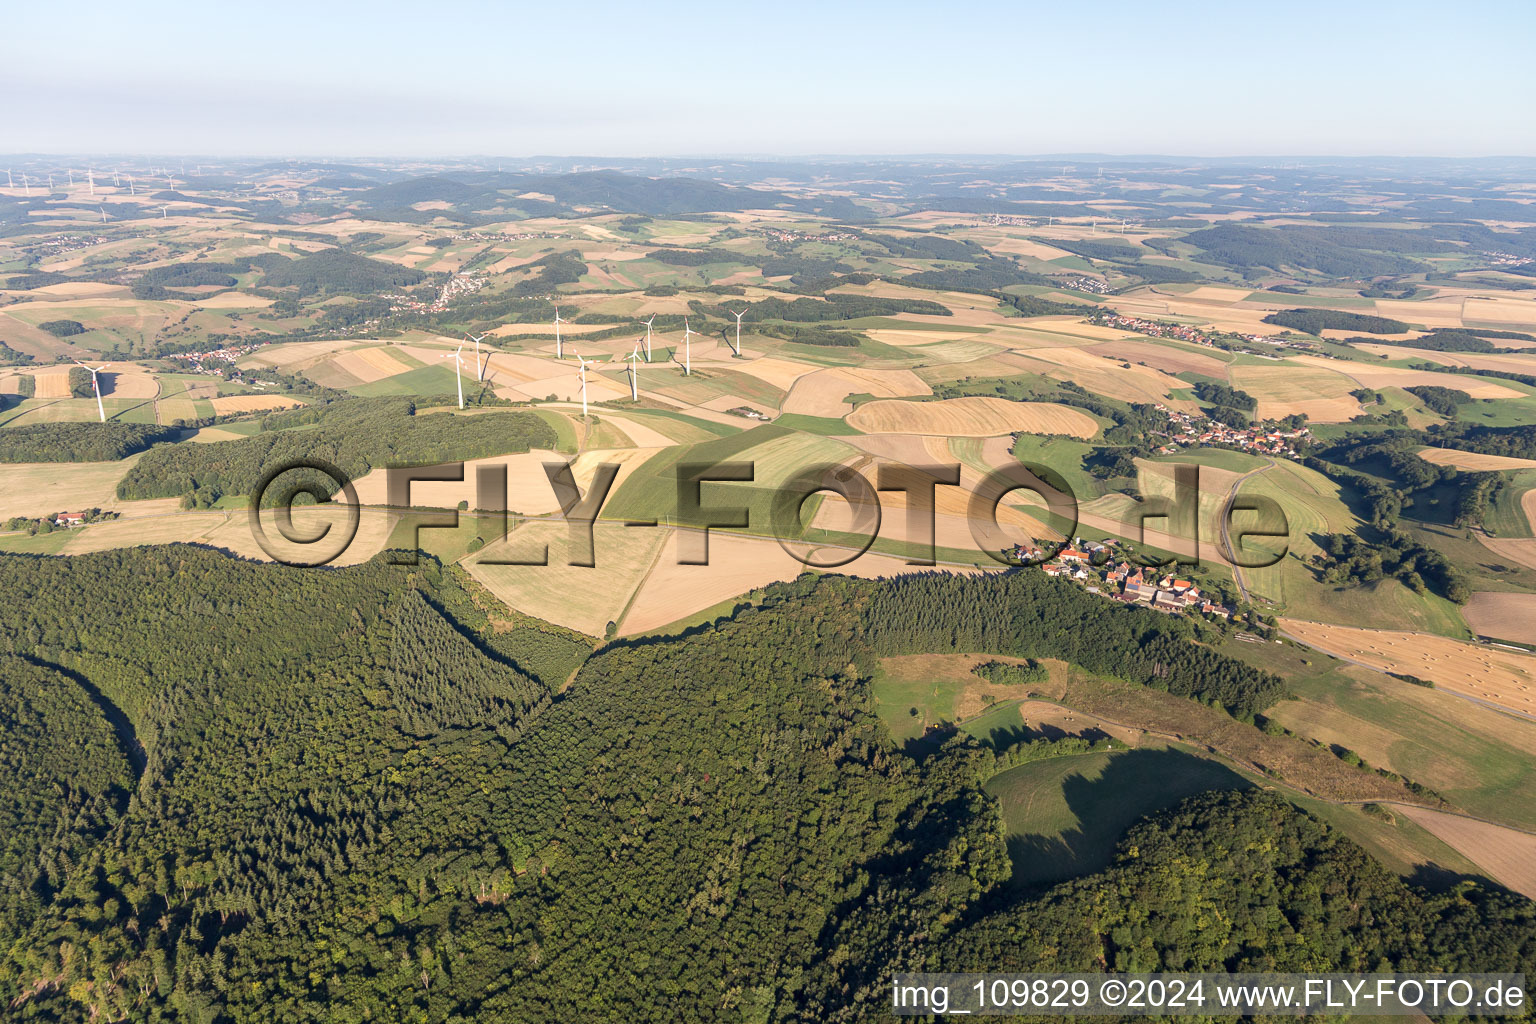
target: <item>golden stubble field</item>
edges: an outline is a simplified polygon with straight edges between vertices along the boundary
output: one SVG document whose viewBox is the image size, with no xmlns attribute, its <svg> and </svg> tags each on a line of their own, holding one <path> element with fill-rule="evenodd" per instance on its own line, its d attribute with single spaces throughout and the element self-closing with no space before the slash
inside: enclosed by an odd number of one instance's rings
<svg viewBox="0 0 1536 1024">
<path fill-rule="evenodd" d="M 847 416 L 847 423 L 865 433 L 899 433 L 925 435 L 986 437 L 1021 431 L 1046 434 L 1063 434 L 1083 438 L 1093 437 L 1100 427 L 1091 416 L 1074 408 L 1048 403 L 1023 403 L 988 397 L 964 397 L 930 402 L 911 402 L 895 400 L 879 400 L 866 403 Z"/>
<path fill-rule="evenodd" d="M 1359 628 L 1283 618 L 1278 621 L 1284 630 L 1320 650 L 1390 672 L 1414 676 L 1434 682 L 1436 687 L 1492 704 L 1536 721 L 1536 656 L 1506 649 L 1465 642 L 1425 633 Z"/>
</svg>

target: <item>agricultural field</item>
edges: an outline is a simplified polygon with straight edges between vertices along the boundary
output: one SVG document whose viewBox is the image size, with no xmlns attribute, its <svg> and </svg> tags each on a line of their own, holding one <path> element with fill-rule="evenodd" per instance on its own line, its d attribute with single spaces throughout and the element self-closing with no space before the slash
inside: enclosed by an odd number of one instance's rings
<svg viewBox="0 0 1536 1024">
<path fill-rule="evenodd" d="M 1329 654 L 1392 673 L 1424 679 L 1451 692 L 1504 709 L 1536 721 L 1536 656 L 1491 645 L 1479 645 L 1428 634 L 1355 628 L 1291 619 L 1281 619 L 1282 628 L 1305 643 Z"/>
<path fill-rule="evenodd" d="M 0 459 L 0 552 L 51 559 L 222 552 L 315 589 L 388 571 L 387 552 L 418 548 L 422 559 L 380 587 L 392 600 L 417 589 L 475 648 L 497 680 L 547 664 L 550 721 L 571 714 L 594 744 L 611 709 L 628 737 L 587 760 L 540 761 L 537 720 L 490 723 L 508 704 L 423 700 L 397 714 L 382 683 L 356 721 L 401 720 L 410 762 L 369 764 L 380 778 L 495 779 L 483 752 L 560 782 L 550 821 L 619 815 L 604 871 L 645 850 L 646 815 L 724 804 L 756 813 L 734 781 L 742 764 L 785 786 L 779 763 L 832 789 L 846 781 L 790 761 L 846 739 L 796 718 L 802 705 L 824 725 L 843 713 L 764 679 L 737 693 L 727 675 L 654 688 L 658 708 L 722 725 L 709 743 L 752 737 L 717 766 L 696 740 L 667 749 L 612 682 L 675 642 L 713 644 L 764 617 L 791 613 L 814 576 L 873 580 L 1019 582 L 1003 551 L 1058 540 L 1108 565 L 1072 563 L 1058 582 L 1114 622 L 1162 626 L 1234 675 L 1273 672 L 1286 696 L 1242 709 L 1047 656 L 1021 686 L 983 677 L 977 666 L 1024 659 L 956 644 L 818 669 L 821 687 L 861 723 L 860 758 L 912 783 L 958 733 L 979 764 L 1021 743 L 1067 741 L 1062 753 L 990 772 L 978 799 L 1001 812 L 1014 875 L 999 899 L 1018 900 L 1104 868 L 1127 827 L 1200 793 L 1266 791 L 1331 824 L 1396 874 L 1440 892 L 1464 881 L 1531 894 L 1536 775 L 1536 365 L 1536 289 L 1528 178 L 1407 197 L 1364 177 L 1345 186 L 1306 171 L 1306 204 L 1267 168 L 1263 187 L 1203 169 L 1145 169 L 1110 189 L 1072 169 L 1041 167 L 1026 186 L 1004 169 L 800 171 L 743 165 L 610 172 L 277 164 L 188 175 L 166 200 L 107 186 L 88 209 L 64 188 L 39 197 L 0 189 L 17 214 L 0 244 Z M 358 536 L 322 571 L 274 565 L 309 553 L 265 510 L 263 546 L 245 507 L 254 477 L 305 453 L 347 468 L 360 507 Z M 826 490 L 801 503 L 798 539 L 776 538 L 775 494 L 813 465 L 875 481 L 889 467 L 955 466 L 960 484 L 935 487 L 932 554 L 901 490 L 878 491 L 880 528 L 866 550 L 849 502 Z M 562 462 L 586 498 L 605 464 L 619 467 L 593 528 L 596 565 L 572 565 L 572 529 L 547 473 Z M 1268 499 L 1284 513 L 1285 537 L 1249 539 L 1243 552 L 1279 555 L 1268 567 L 1233 565 L 1224 549 L 1223 511 L 1240 497 Z M 980 509 L 970 499 L 986 476 L 1024 463 L 1064 480 L 1078 500 L 1075 525 L 1027 488 Z M 538 855 L 553 893 L 586 841 L 518 825 L 499 832 L 521 874 Z M 702 483 L 705 509 L 745 511 L 746 525 L 707 527 L 679 508 L 683 467 L 746 463 L 752 478 Z M 463 478 L 415 482 L 407 511 L 389 507 L 388 466 L 461 462 Z M 1164 597 L 1152 612 L 1105 569 L 1171 555 L 1194 560 L 1148 570 Z M 1199 466 L 1198 542 L 1154 510 L 1178 501 L 1177 467 Z M 837 633 L 831 615 L 774 634 L 786 666 Z M 293 511 L 300 539 L 346 523 L 339 500 Z M 389 915 L 417 914 L 457 863 L 422 858 L 437 874 Z M 554 957 L 560 932 L 502 888 L 484 900 L 515 903 Z M 44 530 L 36 521 L 98 507 L 122 518 Z M 102 406 L 70 376 L 76 360 L 102 367 Z M 476 487 L 484 471 L 506 474 L 506 518 Z M 746 988 L 729 997 L 753 1020 L 774 1017 Z M 633 751 L 653 743 L 667 763 L 631 771 Z M 627 772 L 592 800 L 581 779 Z M 588 706 L 594 651 L 607 704 Z M 1197 584 L 1202 598 L 1178 605 L 1174 579 Z M 764 726 L 761 693 L 784 720 Z M 741 889 L 759 903 L 789 889 Z M 357 624 L 334 621 L 338 650 Z M 808 803 L 802 823 L 833 824 Z M 458 508 L 452 529 L 429 521 Z"/>
</svg>

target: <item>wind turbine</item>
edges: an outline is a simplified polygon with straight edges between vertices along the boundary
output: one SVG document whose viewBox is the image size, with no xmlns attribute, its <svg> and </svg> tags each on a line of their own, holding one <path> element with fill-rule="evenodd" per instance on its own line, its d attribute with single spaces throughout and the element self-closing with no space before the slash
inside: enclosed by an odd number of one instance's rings
<svg viewBox="0 0 1536 1024">
<path fill-rule="evenodd" d="M 637 363 L 639 355 L 639 342 L 637 341 L 632 351 L 630 359 L 630 378 L 632 393 L 632 400 L 638 401 L 638 382 Z"/>
<path fill-rule="evenodd" d="M 53 175 L 50 173 L 48 176 L 48 181 L 47 185 L 49 193 L 51 193 L 53 189 Z"/>
<path fill-rule="evenodd" d="M 563 359 L 563 351 L 560 330 L 560 324 L 569 321 L 564 321 L 559 314 L 559 307 L 556 305 L 555 310 L 554 323 L 556 335 L 557 349 L 557 359 Z"/>
<path fill-rule="evenodd" d="M 691 329 L 688 324 L 687 318 L 685 316 L 685 375 L 691 375 Z"/>
<path fill-rule="evenodd" d="M 30 187 L 29 176 L 24 172 L 22 176 L 25 194 L 30 197 Z"/>
<path fill-rule="evenodd" d="M 104 211 L 104 207 L 99 206 L 99 210 L 101 214 L 101 218 L 103 223 L 107 222 L 107 217 Z"/>
<path fill-rule="evenodd" d="M 78 365 L 89 370 L 91 374 L 93 389 L 98 405 L 98 409 L 101 422 L 105 422 L 105 415 L 97 376 L 100 371 L 106 369 L 106 364 L 95 368 L 90 367 L 76 359 L 75 361 Z"/>
<path fill-rule="evenodd" d="M 91 196 L 95 197 L 94 178 L 93 169 L 88 169 L 88 182 Z"/>
<path fill-rule="evenodd" d="M 130 191 L 130 195 L 137 195 L 134 187 L 134 178 L 130 175 L 126 175 L 129 185 Z"/>
<path fill-rule="evenodd" d="M 69 187 L 73 188 L 73 173 L 72 168 L 67 168 L 69 184 Z"/>
<path fill-rule="evenodd" d="M 587 361 L 577 353 L 577 355 L 580 364 L 579 371 L 582 397 L 583 415 L 585 421 L 588 417 L 587 366 Z"/>
<path fill-rule="evenodd" d="M 455 371 L 458 402 L 458 407 L 461 411 L 464 407 L 464 402 L 462 388 L 462 374 L 460 356 L 462 352 L 463 345 L 462 341 L 457 350 L 453 353 L 452 357 L 455 362 Z M 444 354 L 442 358 L 449 358 L 448 354 Z"/>
<path fill-rule="evenodd" d="M 648 364 L 651 360 L 651 346 L 652 324 L 655 318 L 656 314 L 653 313 L 649 319 L 644 322 L 647 329 L 645 341 L 646 350 L 645 353 L 645 360 Z"/>
<path fill-rule="evenodd" d="M 120 183 L 119 178 L 119 174 L 117 170 L 112 171 L 114 183 L 114 187 L 119 187 Z"/>
<path fill-rule="evenodd" d="M 168 219 L 168 206 L 162 205 L 160 208 L 162 212 L 162 219 Z"/>
<path fill-rule="evenodd" d="M 479 336 L 465 335 L 475 343 L 475 364 L 477 372 L 477 382 L 484 380 L 480 359 L 480 342 L 487 336 L 483 335 Z"/>
<path fill-rule="evenodd" d="M 745 315 L 746 309 L 741 312 L 731 311 L 736 320 L 736 328 L 735 353 L 738 358 L 741 354 L 741 341 L 740 337 L 742 317 Z"/>
<path fill-rule="evenodd" d="M 10 168 L 8 168 L 7 171 L 8 184 L 8 188 L 14 188 L 14 180 L 13 180 Z"/>
</svg>

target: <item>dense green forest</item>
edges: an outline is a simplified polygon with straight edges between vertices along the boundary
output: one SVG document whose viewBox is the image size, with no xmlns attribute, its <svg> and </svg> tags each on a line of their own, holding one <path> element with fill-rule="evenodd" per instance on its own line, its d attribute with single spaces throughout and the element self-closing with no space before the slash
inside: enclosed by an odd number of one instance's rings
<svg viewBox="0 0 1536 1024">
<path fill-rule="evenodd" d="M 1213 381 L 1200 381 L 1195 384 L 1194 391 L 1197 398 L 1211 404 L 1249 412 L 1253 412 L 1257 407 L 1257 400 L 1246 392 L 1222 383 Z"/>
<path fill-rule="evenodd" d="M 36 424 L 10 428 L 0 431 L 0 463 L 116 461 L 158 443 L 175 440 L 181 432 L 176 428 L 109 421 L 105 423 L 89 422 Z"/>
<path fill-rule="evenodd" d="M 1153 685 L 1207 688 L 1214 672 L 1257 705 L 1278 696 L 1260 674 L 1193 644 L 1176 620 L 1103 603 L 1029 569 L 984 579 L 916 577 L 903 586 L 837 577 L 783 584 L 721 626 L 609 645 L 573 678 L 530 675 L 458 571 L 432 562 L 313 571 L 258 564 L 175 545 L 63 558 L 0 556 L 12 600 L 0 606 L 1 712 L 26 742 L 0 748 L 5 787 L 36 821 L 68 813 L 70 829 L 14 830 L 4 845 L 12 911 L 0 916 L 0 998 L 17 1021 L 124 1017 L 145 1021 L 478 1020 L 855 1020 L 883 1014 L 881 987 L 892 969 L 930 964 L 1069 966 L 1158 968 L 1267 963 L 1347 970 L 1370 964 L 1515 970 L 1530 966 L 1536 933 L 1529 902 L 1470 887 L 1440 898 L 1406 888 L 1324 827 L 1272 796 L 1207 800 L 1139 828 L 1106 874 L 1016 901 L 1001 816 L 981 784 L 1012 762 L 960 735 L 914 759 L 895 746 L 875 712 L 868 678 L 877 657 L 900 651 L 1030 651 L 1100 664 Z M 1008 755 L 1021 761 L 1066 751 L 1029 746 Z M 16 704 L 42 688 L 48 701 L 18 713 Z M 1146 655 L 1129 665 L 1123 646 L 1139 643 Z M 1266 921 L 1286 937 L 1266 948 Z"/>
<path fill-rule="evenodd" d="M 1265 316 L 1263 322 L 1282 326 L 1320 336 L 1324 330 L 1354 330 L 1378 334 L 1394 334 L 1407 332 L 1411 329 L 1408 324 L 1389 318 L 1327 309 L 1304 308 L 1284 310 Z"/>
<path fill-rule="evenodd" d="M 930 969 L 950 971 L 1211 971 L 1224 972 L 1383 971 L 1482 971 L 1485 964 L 1530 964 L 1536 957 L 1536 904 L 1518 897 L 1473 892 L 1433 896 L 1413 888 L 1381 867 L 1350 841 L 1268 792 L 1207 793 L 1131 828 L 1122 839 L 1115 863 L 1104 872 L 1064 883 L 1047 895 L 981 917 L 941 943 L 929 963 Z"/>
<path fill-rule="evenodd" d="M 1332 278 L 1362 278 L 1405 274 L 1424 269 L 1418 263 L 1398 253 L 1428 253 L 1448 251 L 1456 247 L 1428 231 L 1310 226 L 1261 227 L 1243 224 L 1225 224 L 1189 233 L 1181 240 L 1202 249 L 1209 261 L 1242 269 L 1259 268 L 1282 270 L 1289 267 L 1304 268 Z"/>
<path fill-rule="evenodd" d="M 533 413 L 513 412 L 463 416 L 448 413 L 417 415 L 414 402 L 403 398 L 345 400 L 265 417 L 263 432 L 250 437 L 207 444 L 166 446 L 149 450 L 118 483 L 118 497 L 128 499 L 183 496 L 194 507 L 207 507 L 226 495 L 248 495 L 267 471 L 309 460 L 323 460 L 355 479 L 380 466 L 453 462 L 555 446 L 554 429 Z M 315 478 L 327 496 L 340 484 Z"/>
<path fill-rule="evenodd" d="M 873 316 L 888 316 L 900 313 L 911 313 L 940 316 L 951 316 L 953 312 L 946 306 L 929 300 L 897 299 L 833 293 L 823 298 L 798 298 L 791 300 L 769 298 L 758 301 L 710 306 L 696 300 L 690 303 L 692 309 L 735 323 L 734 312 L 743 312 L 743 323 L 757 323 L 776 320 L 799 323 L 848 320 Z"/>
</svg>

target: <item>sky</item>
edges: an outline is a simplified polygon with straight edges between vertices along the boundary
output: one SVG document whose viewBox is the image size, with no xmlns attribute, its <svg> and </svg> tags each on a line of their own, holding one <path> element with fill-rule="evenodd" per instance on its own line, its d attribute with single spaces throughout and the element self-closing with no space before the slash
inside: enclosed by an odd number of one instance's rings
<svg viewBox="0 0 1536 1024">
<path fill-rule="evenodd" d="M 0 131 L 0 152 L 303 156 L 676 156 L 1097 153 L 1207 155 L 1536 156 L 1536 4 L 1528 0 L 1434 4 L 1418 0 L 1260 4 L 1165 2 L 919 4 L 900 2 L 706 4 L 592 0 L 582 4 L 430 3 L 271 0 L 257 4 L 80 1 L 69 5 L 17 4 L 0 14 L 0 87 L 10 99 Z"/>
</svg>

